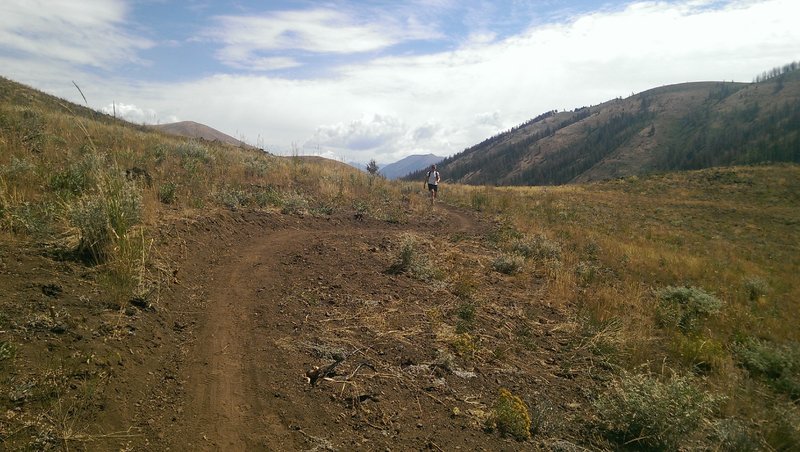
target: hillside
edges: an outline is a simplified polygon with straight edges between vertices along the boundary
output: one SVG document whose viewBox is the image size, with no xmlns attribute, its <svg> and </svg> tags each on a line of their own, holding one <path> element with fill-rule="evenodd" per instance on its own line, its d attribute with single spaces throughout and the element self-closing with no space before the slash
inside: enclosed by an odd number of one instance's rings
<svg viewBox="0 0 800 452">
<path fill-rule="evenodd" d="M 156 129 L 171 134 L 188 138 L 193 138 L 219 142 L 241 147 L 252 147 L 243 142 L 224 133 L 205 125 L 197 123 L 193 121 L 183 121 L 174 123 L 156 125 L 150 126 Z"/>
<path fill-rule="evenodd" d="M 414 155 L 408 156 L 396 162 L 384 166 L 380 168 L 379 173 L 389 179 L 397 179 L 408 174 L 428 167 L 441 161 L 445 157 L 440 157 L 433 154 L 428 154 L 426 155 Z"/>
<path fill-rule="evenodd" d="M 658 172 L 766 162 L 800 162 L 800 72 L 794 69 L 755 83 L 709 82 L 687 83 L 656 88 L 622 99 L 615 99 L 596 106 L 580 108 L 572 111 L 545 113 L 507 132 L 497 135 L 444 160 L 439 166 L 443 175 L 449 181 L 471 184 L 514 185 L 553 185 L 585 182 Z M 409 179 L 419 179 L 417 173 Z"/>
<path fill-rule="evenodd" d="M 340 163 L 316 157 L 278 157 L 221 143 L 171 136 L 90 111 L 6 80 L 0 84 L 0 161 L 0 450 L 237 450 L 798 450 L 800 446 L 800 281 L 800 166 L 791 164 L 709 169 L 559 187 L 496 187 L 447 184 L 432 208 L 421 183 L 372 177 Z"/>
</svg>

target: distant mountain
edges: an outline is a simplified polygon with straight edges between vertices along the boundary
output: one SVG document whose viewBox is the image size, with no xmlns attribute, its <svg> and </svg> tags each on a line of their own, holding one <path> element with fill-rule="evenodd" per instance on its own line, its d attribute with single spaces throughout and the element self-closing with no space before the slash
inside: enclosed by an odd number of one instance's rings
<svg viewBox="0 0 800 452">
<path fill-rule="evenodd" d="M 170 134 L 191 138 L 203 139 L 210 141 L 218 141 L 240 147 L 255 148 L 243 142 L 224 133 L 210 127 L 193 121 L 183 121 L 174 123 L 150 126 L 154 128 Z"/>
<path fill-rule="evenodd" d="M 433 154 L 429 154 L 425 155 L 412 155 L 395 162 L 379 168 L 379 173 L 389 179 L 396 179 L 409 174 L 410 173 L 424 169 L 443 160 L 445 157 L 440 157 Z"/>
<path fill-rule="evenodd" d="M 439 166 L 443 179 L 467 184 L 512 185 L 550 185 L 576 183 L 658 172 L 766 162 L 800 162 L 800 64 L 794 63 L 770 73 L 755 83 L 709 82 L 687 83 L 656 88 L 623 99 L 618 98 L 599 105 L 562 112 L 547 112 L 508 131 L 492 137 L 442 161 Z M 411 180 L 422 177 L 422 171 L 408 176 Z"/>
<path fill-rule="evenodd" d="M 351 161 L 345 162 L 345 163 L 353 167 L 358 169 L 363 172 L 364 172 L 368 171 L 366 169 L 367 163 L 363 162 Z"/>
</svg>

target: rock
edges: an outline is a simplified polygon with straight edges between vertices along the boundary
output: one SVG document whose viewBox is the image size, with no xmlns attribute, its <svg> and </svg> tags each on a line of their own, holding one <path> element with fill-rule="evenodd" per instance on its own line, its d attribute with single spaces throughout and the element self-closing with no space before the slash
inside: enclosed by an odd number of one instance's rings
<svg viewBox="0 0 800 452">
<path fill-rule="evenodd" d="M 52 298 L 57 298 L 61 294 L 63 290 L 61 286 L 57 284 L 46 284 L 41 286 L 42 293 L 46 296 Z"/>
<path fill-rule="evenodd" d="M 144 311 L 155 311 L 154 306 L 150 303 L 143 297 L 132 297 L 129 301 L 132 305 Z"/>
<path fill-rule="evenodd" d="M 477 376 L 478 375 L 474 372 L 461 370 L 455 370 L 454 369 L 453 374 L 461 378 L 469 379 L 470 378 L 476 378 Z"/>
</svg>

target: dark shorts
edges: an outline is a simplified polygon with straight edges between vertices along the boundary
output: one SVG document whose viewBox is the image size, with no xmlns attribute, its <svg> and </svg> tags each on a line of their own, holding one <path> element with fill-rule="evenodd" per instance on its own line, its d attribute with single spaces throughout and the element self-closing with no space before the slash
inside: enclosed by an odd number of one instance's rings
<svg viewBox="0 0 800 452">
<path fill-rule="evenodd" d="M 432 184 L 428 183 L 428 190 L 438 191 L 438 184 Z"/>
</svg>

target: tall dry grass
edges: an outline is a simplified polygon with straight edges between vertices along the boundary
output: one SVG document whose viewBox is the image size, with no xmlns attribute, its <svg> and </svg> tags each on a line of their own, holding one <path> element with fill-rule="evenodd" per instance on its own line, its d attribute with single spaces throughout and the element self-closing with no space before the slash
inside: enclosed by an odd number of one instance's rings
<svg viewBox="0 0 800 452">
<path fill-rule="evenodd" d="M 538 265 L 547 273 L 545 303 L 561 306 L 581 321 L 587 331 L 599 333 L 610 346 L 608 355 L 619 368 L 631 371 L 647 370 L 666 378 L 675 373 L 701 375 L 706 391 L 726 397 L 724 412 L 743 420 L 744 425 L 765 425 L 778 416 L 776 407 L 798 416 L 797 408 L 791 408 L 794 388 L 800 388 L 800 365 L 795 364 L 793 356 L 800 356 L 800 302 L 800 166 L 769 166 L 741 168 L 728 168 L 627 179 L 580 186 L 515 188 L 449 187 L 447 201 L 483 212 L 514 228 L 516 235 L 552 239 L 562 252 L 556 264 L 543 258 Z M 692 330 L 659 322 L 659 291 L 671 286 L 703 290 L 722 301 L 719 312 L 700 317 Z M 762 448 L 797 444 L 798 428 L 778 431 L 757 427 L 755 432 L 738 433 L 758 436 Z M 748 358 L 760 362 L 769 362 L 775 377 L 748 368 Z M 748 349 L 755 355 L 743 355 L 741 344 L 755 340 L 767 346 Z M 500 246 L 513 247 L 510 240 Z"/>
<path fill-rule="evenodd" d="M 326 215 L 355 212 L 393 222 L 404 222 L 421 208 L 408 185 L 370 176 L 348 166 L 318 158 L 277 157 L 258 150 L 238 148 L 218 143 L 174 137 L 107 118 L 100 114 L 80 116 L 74 113 L 79 107 L 59 103 L 56 107 L 0 104 L 0 232 L 31 240 L 44 246 L 55 247 L 108 269 L 109 290 L 124 298 L 148 284 L 140 278 L 149 272 L 142 269 L 150 264 L 141 258 L 153 228 L 166 217 L 188 216 L 216 209 L 265 209 L 299 214 Z"/>
</svg>

